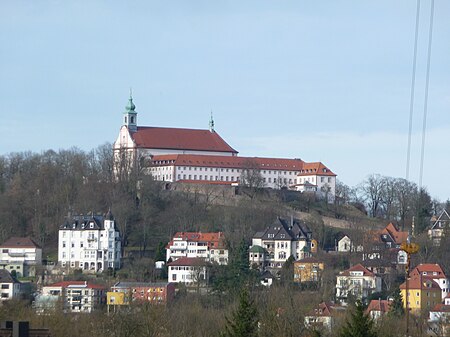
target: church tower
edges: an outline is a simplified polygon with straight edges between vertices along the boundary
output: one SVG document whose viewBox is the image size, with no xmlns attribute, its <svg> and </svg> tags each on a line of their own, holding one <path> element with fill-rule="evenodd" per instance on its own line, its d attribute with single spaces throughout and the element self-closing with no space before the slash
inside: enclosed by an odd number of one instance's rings
<svg viewBox="0 0 450 337">
<path fill-rule="evenodd" d="M 135 104 L 134 106 L 132 95 L 130 91 L 130 96 L 129 101 L 126 107 L 126 111 L 124 113 L 124 125 L 128 128 L 130 132 L 136 132 L 137 130 L 137 113 L 135 110 Z"/>
</svg>

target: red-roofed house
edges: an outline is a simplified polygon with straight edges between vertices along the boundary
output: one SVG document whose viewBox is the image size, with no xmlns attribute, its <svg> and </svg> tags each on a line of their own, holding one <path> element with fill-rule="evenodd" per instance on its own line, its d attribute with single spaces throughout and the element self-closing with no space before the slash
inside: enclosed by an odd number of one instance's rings
<svg viewBox="0 0 450 337">
<path fill-rule="evenodd" d="M 226 143 L 214 129 L 214 123 L 211 118 L 209 130 L 153 127 L 141 127 L 137 125 L 137 114 L 131 96 L 124 115 L 123 124 L 113 147 L 116 161 L 115 172 L 119 176 L 124 172 L 129 172 L 130 168 L 138 164 L 146 168 L 146 172 L 152 175 L 156 180 L 172 182 L 215 184 L 238 184 L 242 181 L 241 176 L 247 172 L 257 172 L 262 177 L 261 186 L 273 188 L 289 188 L 303 192 L 312 191 L 323 197 L 327 197 L 329 201 L 333 201 L 335 194 L 336 175 L 321 162 L 306 163 L 299 159 L 266 158 L 250 157 L 237 157 L 238 152 Z"/>
<path fill-rule="evenodd" d="M 378 319 L 387 313 L 390 309 L 391 301 L 387 300 L 383 300 L 379 299 L 380 300 L 371 300 L 365 312 L 368 315 L 374 320 Z"/>
<path fill-rule="evenodd" d="M 440 303 L 435 305 L 433 309 L 430 310 L 428 323 L 429 323 L 428 331 L 430 336 L 450 336 L 450 294 L 444 299 L 444 303 Z"/>
<path fill-rule="evenodd" d="M 18 278 L 21 277 L 35 276 L 36 272 L 36 266 L 42 265 L 42 248 L 29 237 L 12 237 L 0 245 L 0 268 L 6 269 L 10 272 L 15 271 Z"/>
<path fill-rule="evenodd" d="M 53 303 L 53 307 L 60 298 L 62 300 L 64 312 L 81 312 L 88 313 L 98 309 L 106 303 L 106 287 L 101 285 L 95 284 L 85 281 L 63 281 L 42 287 L 42 294 L 36 298 L 35 306 L 38 310 L 42 307 L 41 304 Z"/>
<path fill-rule="evenodd" d="M 352 295 L 356 299 L 365 300 L 373 293 L 382 291 L 382 281 L 381 277 L 377 276 L 362 265 L 358 264 L 342 272 L 337 276 L 336 291 L 336 298 L 340 300 L 342 303 L 346 303 L 348 296 Z"/>
<path fill-rule="evenodd" d="M 439 286 L 436 282 L 429 278 L 424 278 L 420 275 L 416 274 L 408 279 L 408 297 L 409 307 L 412 311 L 416 312 L 420 312 L 426 309 L 431 309 L 437 304 L 441 302 L 441 297 L 440 295 L 441 291 Z M 406 282 L 400 285 L 400 290 L 402 295 L 404 308 L 406 308 Z"/>
<path fill-rule="evenodd" d="M 168 281 L 176 283 L 197 284 L 201 283 L 207 279 L 207 275 L 206 262 L 203 258 L 199 258 L 182 257 L 172 262 L 167 263 L 168 269 Z"/>
<path fill-rule="evenodd" d="M 324 328 L 328 330 L 331 330 L 335 324 L 335 321 L 338 316 L 344 316 L 347 308 L 333 303 L 327 302 L 322 302 L 314 309 L 310 313 L 305 316 L 305 325 L 309 328 L 319 329 Z"/>
<path fill-rule="evenodd" d="M 441 289 L 441 298 L 443 299 L 447 297 L 450 293 L 450 289 L 449 280 L 446 276 L 443 270 L 439 264 L 420 264 L 414 268 L 410 273 L 410 277 L 420 276 L 424 279 L 429 279 L 433 280 L 438 284 Z"/>
<path fill-rule="evenodd" d="M 385 244 L 387 248 L 400 248 L 400 245 L 404 242 L 406 242 L 409 234 L 407 231 L 399 231 L 396 226 L 392 223 L 389 223 L 380 233 L 380 240 Z"/>
<path fill-rule="evenodd" d="M 225 245 L 225 238 L 223 232 L 213 232 L 209 233 L 195 232 L 177 232 L 172 239 L 166 246 L 166 257 L 167 261 L 171 260 L 174 261 L 182 257 L 202 258 L 210 262 L 215 262 L 219 264 L 224 265 L 228 263 L 228 250 Z"/>
</svg>

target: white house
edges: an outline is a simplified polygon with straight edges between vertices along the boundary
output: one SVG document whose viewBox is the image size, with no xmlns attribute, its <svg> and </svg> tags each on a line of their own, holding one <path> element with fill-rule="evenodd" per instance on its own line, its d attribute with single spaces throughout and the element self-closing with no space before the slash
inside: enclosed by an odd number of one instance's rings
<svg viewBox="0 0 450 337">
<path fill-rule="evenodd" d="M 12 237 L 0 245 L 0 267 L 9 271 L 15 270 L 17 277 L 21 277 L 36 276 L 36 267 L 42 265 L 42 248 L 29 237 Z"/>
<path fill-rule="evenodd" d="M 360 264 L 358 264 L 342 272 L 337 276 L 336 289 L 336 298 L 343 303 L 346 303 L 349 295 L 353 295 L 356 299 L 363 300 L 367 299 L 372 293 L 379 292 L 382 290 L 382 281 L 381 277 L 377 276 L 366 268 Z"/>
<path fill-rule="evenodd" d="M 0 269 L 0 301 L 9 300 L 15 298 L 16 298 L 20 295 L 21 287 L 21 283 L 12 277 L 10 273 L 6 270 Z"/>
<path fill-rule="evenodd" d="M 390 311 L 392 301 L 388 300 L 383 300 L 380 299 L 376 300 L 371 300 L 366 310 L 365 309 L 365 314 L 370 315 L 368 316 L 374 320 L 378 320 L 383 316 Z"/>
<path fill-rule="evenodd" d="M 438 218 L 433 217 L 432 220 L 434 220 L 429 230 L 428 231 L 428 235 L 435 245 L 440 245 L 440 242 L 445 232 L 450 230 L 450 216 L 446 210 L 443 210 L 441 214 L 440 214 Z"/>
<path fill-rule="evenodd" d="M 281 188 L 287 188 L 303 192 L 314 192 L 317 196 L 327 198 L 329 202 L 333 202 L 335 194 L 336 175 L 321 162 L 308 163 L 298 159 L 267 158 L 251 157 L 238 157 L 238 152 L 225 142 L 214 129 L 214 123 L 212 116 L 209 125 L 209 129 L 195 129 L 148 127 L 138 126 L 137 115 L 131 96 L 123 116 L 123 124 L 113 147 L 115 159 L 115 173 L 120 176 L 124 170 L 128 172 L 130 168 L 138 164 L 142 167 L 157 180 L 171 182 L 236 185 L 240 184 L 242 175 L 246 172 L 257 173 L 261 179 L 258 183 L 258 187 Z"/>
<path fill-rule="evenodd" d="M 226 265 L 228 262 L 228 250 L 225 245 L 225 238 L 223 232 L 213 232 L 209 233 L 195 232 L 177 232 L 172 239 L 166 246 L 166 261 L 170 260 L 174 261 L 182 257 L 189 257 L 193 258 L 195 257 L 202 258 L 209 262 L 217 263 L 221 265 Z"/>
<path fill-rule="evenodd" d="M 249 256 L 250 264 L 256 264 L 260 269 L 271 268 L 281 268 L 286 260 L 291 256 L 296 260 L 302 259 L 311 255 L 312 243 L 312 233 L 306 223 L 298 219 L 291 218 L 290 220 L 278 217 L 276 221 L 264 231 L 258 232 L 252 237 L 252 245 L 249 250 Z"/>
<path fill-rule="evenodd" d="M 99 308 L 106 303 L 106 287 L 96 284 L 90 283 L 86 281 L 63 281 L 42 287 L 42 293 L 37 298 L 34 305 L 38 312 L 48 309 L 54 309 L 57 302 L 61 300 L 63 312 L 78 312 L 89 313 Z M 48 307 L 47 303 L 52 303 L 52 306 Z"/>
<path fill-rule="evenodd" d="M 119 269 L 121 265 L 121 245 L 120 232 L 116 227 L 114 219 L 110 211 L 105 217 L 101 216 L 93 215 L 84 216 L 82 215 L 69 218 L 59 229 L 58 252 L 58 261 L 62 267 L 79 268 L 85 271 L 99 272 L 109 268 L 115 269 Z"/>
<path fill-rule="evenodd" d="M 429 312 L 428 328 L 429 336 L 448 336 L 450 333 L 450 294 L 445 298 L 443 303 L 436 304 L 434 308 Z"/>
<path fill-rule="evenodd" d="M 208 274 L 207 276 L 206 261 L 201 258 L 182 257 L 174 261 L 167 264 L 168 268 L 168 282 L 191 284 L 198 284 L 203 282 L 207 280 Z"/>
</svg>

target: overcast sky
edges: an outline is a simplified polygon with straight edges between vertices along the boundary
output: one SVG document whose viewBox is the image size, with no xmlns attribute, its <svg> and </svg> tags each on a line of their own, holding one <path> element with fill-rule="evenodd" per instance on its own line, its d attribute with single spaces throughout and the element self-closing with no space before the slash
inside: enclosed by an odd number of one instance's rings
<svg viewBox="0 0 450 337">
<path fill-rule="evenodd" d="M 243 156 L 284 157 L 323 162 L 346 184 L 354 186 L 373 173 L 404 178 L 405 173 L 416 2 L 411 0 L 345 1 L 174 1 L 4 1 L 0 2 L 0 153 L 66 149 L 72 147 L 88 150 L 116 139 L 131 86 L 140 125 L 197 128 L 207 128 L 212 109 L 219 134 Z M 448 146 L 450 142 L 450 1 L 436 0 L 435 7 L 424 174 L 423 182 L 433 196 L 443 200 L 450 197 Z M 418 55 L 411 167 L 411 180 L 418 182 L 430 5 L 430 0 L 422 1 Z"/>
</svg>

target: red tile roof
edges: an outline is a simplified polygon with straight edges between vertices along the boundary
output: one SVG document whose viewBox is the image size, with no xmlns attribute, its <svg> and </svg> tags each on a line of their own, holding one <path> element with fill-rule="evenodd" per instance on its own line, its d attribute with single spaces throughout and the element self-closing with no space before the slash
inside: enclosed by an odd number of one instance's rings
<svg viewBox="0 0 450 337">
<path fill-rule="evenodd" d="M 313 309 L 309 314 L 311 316 L 328 316 L 326 317 L 332 316 L 335 311 L 342 311 L 346 310 L 346 308 L 342 306 L 329 302 L 323 302 L 319 304 L 317 308 Z"/>
<path fill-rule="evenodd" d="M 106 286 L 104 286 L 87 282 L 85 281 L 61 281 L 47 286 L 50 287 L 57 287 L 66 288 L 70 286 L 86 286 L 87 288 L 94 289 L 106 289 Z"/>
<path fill-rule="evenodd" d="M 439 291 L 440 292 L 441 291 L 440 287 L 436 282 L 432 280 L 427 278 L 423 278 L 420 276 L 414 276 L 409 279 L 408 285 L 409 289 L 413 289 L 430 290 L 434 289 Z M 404 283 L 400 285 L 400 289 L 406 289 L 406 282 L 404 282 Z"/>
<path fill-rule="evenodd" d="M 167 264 L 169 266 L 201 266 L 205 265 L 205 260 L 201 258 L 194 258 L 186 257 L 182 257 L 174 261 Z"/>
<path fill-rule="evenodd" d="M 395 242 L 395 243 L 399 245 L 403 242 L 406 242 L 409 234 L 407 231 L 400 231 L 396 228 L 394 224 L 390 223 L 380 232 L 381 235 L 386 234 L 391 236 Z"/>
<path fill-rule="evenodd" d="M 354 271 L 363 272 L 363 276 L 374 276 L 375 274 L 371 272 L 361 264 L 358 264 L 340 273 L 339 276 L 350 276 L 350 272 L 356 272 Z"/>
<path fill-rule="evenodd" d="M 440 304 L 436 304 L 434 308 L 430 311 L 437 312 L 450 312 L 450 305 L 446 305 L 442 303 L 438 303 Z"/>
<path fill-rule="evenodd" d="M 372 311 L 379 311 L 383 313 L 385 313 L 389 312 L 390 308 L 390 304 L 391 302 L 387 300 L 371 300 L 365 312 L 367 314 Z"/>
<path fill-rule="evenodd" d="M 230 152 L 235 154 L 239 153 L 231 147 L 220 137 L 218 133 L 207 130 L 194 129 L 176 128 L 150 127 L 138 127 L 136 132 L 130 134 L 138 147 L 143 148 L 189 150 L 205 151 L 222 152 Z"/>
<path fill-rule="evenodd" d="M 420 264 L 414 268 L 410 273 L 410 277 L 419 276 L 433 278 L 446 278 L 444 271 L 442 269 L 439 264 Z M 433 273 L 438 273 L 434 276 Z M 425 272 L 428 274 L 424 275 L 424 273 Z"/>
<path fill-rule="evenodd" d="M 1 245 L 0 244 L 0 248 L 41 248 L 40 246 L 29 237 L 11 237 Z"/>
<path fill-rule="evenodd" d="M 205 242 L 209 248 L 215 249 L 219 248 L 220 249 L 225 247 L 224 236 L 223 232 L 212 232 L 208 233 L 196 232 L 177 232 L 172 239 L 168 244 L 168 246 L 173 245 L 174 239 L 180 239 L 184 241 L 199 242 Z"/>
<path fill-rule="evenodd" d="M 234 168 L 239 169 L 252 168 L 256 168 L 260 170 L 268 170 L 291 171 L 301 172 L 304 168 L 312 165 L 316 166 L 316 171 L 312 173 L 302 174 L 300 175 L 311 175 L 313 174 L 335 176 L 335 174 L 328 169 L 324 172 L 317 168 L 327 168 L 321 163 L 306 163 L 300 159 L 271 158 L 251 157 L 227 156 L 202 155 L 173 154 L 175 155 L 158 155 L 153 157 L 150 166 L 165 166 L 169 165 L 180 166 L 196 166 L 220 168 Z"/>
</svg>

